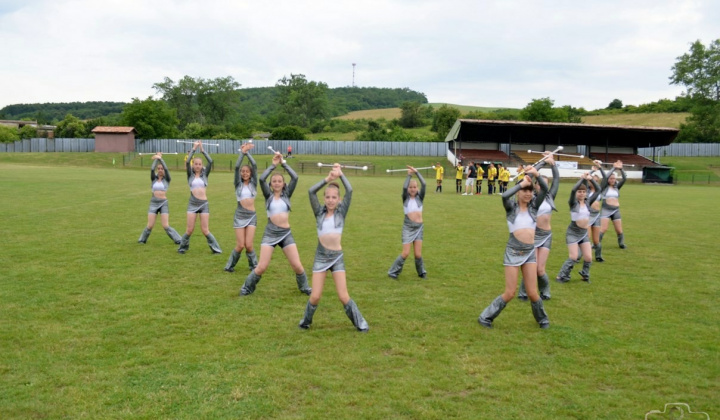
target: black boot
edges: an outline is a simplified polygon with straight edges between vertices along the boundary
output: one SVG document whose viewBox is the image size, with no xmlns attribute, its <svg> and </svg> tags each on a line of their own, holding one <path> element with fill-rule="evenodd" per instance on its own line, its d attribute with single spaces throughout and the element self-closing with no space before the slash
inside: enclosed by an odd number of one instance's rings
<svg viewBox="0 0 720 420">
<path fill-rule="evenodd" d="M 256 267 L 257 267 L 258 263 L 257 257 L 254 251 L 246 251 L 246 256 L 248 261 L 249 269 L 252 270 Z"/>
<path fill-rule="evenodd" d="M 594 246 L 595 252 L 595 261 L 598 262 L 603 262 L 605 261 L 603 257 L 602 256 L 602 246 L 601 242 L 599 242 Z"/>
<path fill-rule="evenodd" d="M 497 296 L 488 307 L 483 310 L 478 319 L 478 322 L 483 326 L 488 328 L 492 328 L 492 323 L 495 318 L 499 315 L 506 306 L 506 302 L 502 298 L 502 296 Z"/>
<path fill-rule="evenodd" d="M 240 295 L 246 296 L 252 294 L 255 290 L 256 286 L 259 282 L 261 280 L 261 276 L 256 274 L 253 269 L 247 277 L 244 284 L 240 290 Z"/>
<path fill-rule="evenodd" d="M 551 300 L 550 288 L 550 284 L 548 275 L 546 273 L 541 276 L 538 276 L 538 286 L 539 294 L 542 300 Z"/>
<path fill-rule="evenodd" d="M 424 264 L 422 256 L 421 258 L 416 258 L 415 261 L 415 265 L 418 276 L 422 279 L 426 279 L 427 277 L 427 272 L 425 269 Z"/>
<path fill-rule="evenodd" d="M 233 249 L 226 265 L 224 269 L 224 271 L 231 272 L 235 272 L 234 268 L 238 261 L 240 257 L 241 253 Z"/>
<path fill-rule="evenodd" d="M 570 276 L 573 268 L 575 264 L 575 260 L 568 258 L 564 263 L 559 272 L 556 278 L 557 281 L 563 283 L 570 281 Z"/>
<path fill-rule="evenodd" d="M 344 305 L 344 309 L 346 314 L 358 331 L 362 332 L 366 332 L 369 330 L 369 326 L 357 307 L 354 301 L 350 299 L 347 304 Z"/>
<path fill-rule="evenodd" d="M 222 251 L 217 241 L 214 236 L 210 233 L 209 232 L 206 236 L 207 241 L 208 245 L 213 253 L 218 253 L 216 254 L 222 253 Z"/>
<path fill-rule="evenodd" d="M 167 227 L 169 228 L 165 228 L 166 233 L 175 243 L 179 245 L 181 242 L 181 238 L 179 234 L 176 230 L 169 226 Z"/>
<path fill-rule="evenodd" d="M 189 249 L 189 242 L 190 236 L 186 233 L 182 235 L 180 246 L 177 252 L 183 254 Z"/>
<path fill-rule="evenodd" d="M 591 262 L 583 262 L 583 267 L 581 271 L 579 273 L 581 276 L 583 281 L 590 283 L 590 272 Z"/>
<path fill-rule="evenodd" d="M 315 312 L 317 308 L 317 305 L 312 305 L 308 300 L 305 310 L 303 318 L 300 322 L 298 326 L 302 329 L 308 329 L 312 323 L 313 317 Z"/>
<path fill-rule="evenodd" d="M 527 293 L 526 290 L 524 283 L 524 281 L 521 281 L 520 284 L 518 291 L 518 299 L 522 301 L 527 301 L 528 299 Z"/>
<path fill-rule="evenodd" d="M 399 275 L 402 271 L 405 261 L 405 260 L 402 256 L 398 256 L 390 268 L 388 272 L 388 276 L 394 279 L 397 279 Z"/>
<path fill-rule="evenodd" d="M 138 240 L 138 243 L 142 243 L 145 244 L 147 240 L 151 233 L 151 229 L 150 229 L 146 227 L 141 234 L 141 235 Z"/>
<path fill-rule="evenodd" d="M 307 277 L 305 271 L 302 271 L 304 272 L 300 274 L 296 274 L 296 280 L 298 288 L 301 292 L 309 296 L 310 295 L 312 290 L 309 286 Z"/>
<path fill-rule="evenodd" d="M 617 235 L 618 243 L 619 247 L 622 249 L 626 249 L 626 246 L 624 242 L 624 235 L 625 234 L 621 233 Z"/>
<path fill-rule="evenodd" d="M 544 309 L 543 300 L 539 300 L 531 303 L 532 312 L 541 329 L 547 329 L 550 325 L 549 320 L 547 314 Z"/>
</svg>

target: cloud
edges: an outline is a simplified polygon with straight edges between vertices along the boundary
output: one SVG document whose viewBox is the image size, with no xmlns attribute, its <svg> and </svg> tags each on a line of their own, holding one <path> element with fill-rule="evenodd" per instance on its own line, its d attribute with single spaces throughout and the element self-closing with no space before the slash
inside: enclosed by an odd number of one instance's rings
<svg viewBox="0 0 720 420">
<path fill-rule="evenodd" d="M 648 1 L 558 2 L 457 0 L 437 1 L 374 0 L 362 1 L 180 1 L 176 0 L 142 1 L 37 0 L 0 2 L 0 42 L 9 47 L 0 67 L 0 106 L 17 103 L 86 101 L 93 100 L 128 101 L 156 94 L 151 86 L 167 77 L 177 80 L 186 75 L 207 78 L 231 76 L 244 87 L 271 86 L 281 77 L 302 72 L 310 80 L 325 82 L 331 87 L 352 85 L 354 62 L 356 86 L 407 87 L 425 93 L 430 101 L 487 106 L 523 107 L 534 98 L 549 97 L 557 104 L 593 109 L 603 107 L 617 97 L 627 104 L 639 104 L 679 95 L 683 88 L 667 84 L 675 59 L 687 51 L 690 43 L 698 39 L 707 44 L 716 37 L 720 6 L 710 1 Z"/>
</svg>

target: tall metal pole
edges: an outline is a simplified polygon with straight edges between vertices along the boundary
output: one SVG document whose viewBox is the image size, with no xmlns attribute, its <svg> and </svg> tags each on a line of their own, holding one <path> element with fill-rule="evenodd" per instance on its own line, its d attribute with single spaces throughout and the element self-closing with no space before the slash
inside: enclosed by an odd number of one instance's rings
<svg viewBox="0 0 720 420">
<path fill-rule="evenodd" d="M 352 83 L 352 87 L 355 87 L 355 69 L 356 63 L 352 63 L 353 68 Z"/>
</svg>

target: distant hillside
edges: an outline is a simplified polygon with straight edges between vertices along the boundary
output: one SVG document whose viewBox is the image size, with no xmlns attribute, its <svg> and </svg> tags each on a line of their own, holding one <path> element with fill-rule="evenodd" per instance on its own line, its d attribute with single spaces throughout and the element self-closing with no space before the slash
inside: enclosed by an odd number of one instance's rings
<svg viewBox="0 0 720 420">
<path fill-rule="evenodd" d="M 354 111 L 376 109 L 397 108 L 403 103 L 408 101 L 426 104 L 427 100 L 425 94 L 406 88 L 346 87 L 328 89 L 327 94 L 328 111 L 330 116 L 339 116 Z M 0 119 L 9 119 L 13 120 L 30 119 L 43 123 L 57 122 L 63 119 L 68 113 L 84 120 L 112 115 L 121 113 L 125 103 L 119 102 L 70 102 L 72 103 L 14 104 L 0 109 Z M 280 111 L 277 102 L 277 89 L 273 87 L 242 88 L 237 91 L 238 95 L 234 111 L 238 120 L 251 120 L 258 117 L 266 117 Z"/>
<path fill-rule="evenodd" d="M 617 114 L 590 116 L 582 117 L 582 122 L 587 124 L 608 125 L 643 126 L 644 127 L 662 127 L 679 128 L 681 123 L 684 123 L 690 113 L 635 113 L 631 114 Z"/>
<path fill-rule="evenodd" d="M 462 113 L 466 113 L 475 111 L 486 112 L 492 112 L 502 110 L 520 111 L 520 109 L 511 108 L 489 107 L 472 106 L 466 105 L 462 105 L 443 103 L 429 103 L 428 105 L 436 109 L 444 105 L 445 105 L 459 109 Z"/>
<path fill-rule="evenodd" d="M 90 102 L 48 103 L 37 104 L 16 104 L 6 106 L 0 110 L 0 119 L 20 120 L 25 119 L 35 120 L 42 124 L 48 123 L 61 120 L 68 114 L 70 114 L 84 120 L 117 114 L 121 113 L 125 103 L 121 102 L 109 102 L 93 101 Z"/>
<path fill-rule="evenodd" d="M 341 116 L 335 118 L 340 119 L 348 120 L 363 119 L 376 120 L 381 119 L 390 120 L 400 118 L 401 114 L 401 108 L 388 108 L 384 109 L 375 109 L 356 111 L 350 112 Z"/>
</svg>

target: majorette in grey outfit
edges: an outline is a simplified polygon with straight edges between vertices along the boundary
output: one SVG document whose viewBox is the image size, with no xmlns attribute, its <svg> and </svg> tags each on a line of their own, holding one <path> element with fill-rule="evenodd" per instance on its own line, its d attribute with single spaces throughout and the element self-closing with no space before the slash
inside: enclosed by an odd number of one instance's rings
<svg viewBox="0 0 720 420">
<path fill-rule="evenodd" d="M 569 256 L 561 268 L 556 278 L 557 281 L 564 283 L 569 281 L 571 272 L 577 258 L 578 249 L 581 249 L 583 254 L 583 268 L 580 272 L 583 281 L 590 282 L 590 269 L 592 261 L 592 256 L 588 231 L 590 219 L 590 213 L 589 209 L 600 194 L 600 187 L 592 177 L 588 181 L 594 184 L 595 192 L 589 197 L 586 196 L 588 190 L 587 185 L 588 180 L 582 176 L 571 190 L 570 197 L 568 202 L 571 214 L 571 222 L 568 227 L 566 233 L 566 243 L 568 247 Z M 578 200 L 578 192 L 586 194 L 584 200 Z"/>
<path fill-rule="evenodd" d="M 203 167 L 197 177 L 193 169 L 193 157 L 196 151 L 197 144 L 190 152 L 186 161 L 186 169 L 190 194 L 187 210 L 188 214 L 199 214 L 203 217 L 209 217 L 209 205 L 207 200 L 198 198 L 193 194 L 193 190 L 199 188 L 205 189 L 208 184 L 208 178 L 212 168 L 213 161 L 205 151 L 201 149 L 201 152 L 205 157 L 207 161 L 207 166 Z M 189 241 L 194 229 L 194 218 L 192 225 L 190 224 L 191 216 L 188 215 L 188 227 L 185 233 L 182 237 L 178 253 L 184 254 L 189 248 Z M 223 253 L 216 239 L 208 229 L 207 232 L 203 232 L 206 237 L 208 245 L 213 253 Z M 201 220 L 201 229 L 202 227 L 202 218 Z"/>
<path fill-rule="evenodd" d="M 538 291 L 542 300 L 548 300 L 551 298 L 550 285 L 550 281 L 545 269 L 545 263 L 548 257 L 552 242 L 552 229 L 542 229 L 536 225 L 534 243 L 538 260 L 538 271 L 537 275 L 538 287 Z M 547 215 L 547 222 L 549 226 L 552 211 L 557 211 L 554 201 L 558 193 L 560 176 L 557 166 L 554 163 L 550 165 L 552 173 L 552 182 L 548 192 L 537 211 L 537 217 Z M 519 287 L 518 298 L 524 301 L 528 300 L 524 282 L 521 282 Z M 541 162 L 536 166 L 538 170 L 545 166 L 546 162 Z M 541 252 L 540 248 L 548 251 Z M 540 185 L 536 184 L 537 188 Z"/>
<path fill-rule="evenodd" d="M 619 199 L 619 192 L 621 188 L 625 183 L 627 179 L 626 174 L 622 167 L 614 168 L 607 173 L 603 172 L 602 194 L 603 202 L 601 212 L 601 222 L 602 226 L 600 236 L 600 243 L 602 241 L 604 234 L 608 227 L 610 221 L 612 221 L 617 235 L 618 246 L 622 249 L 626 248 L 624 241 L 624 233 L 622 227 L 621 217 L 619 205 L 612 205 L 608 203 L 609 199 L 615 201 Z M 619 171 L 621 175 L 622 179 L 618 181 L 614 173 L 615 171 Z M 609 183 L 611 176 L 616 180 L 614 186 Z"/>
<path fill-rule="evenodd" d="M 541 328 L 549 328 L 549 319 L 544 309 L 543 302 L 537 291 L 536 280 L 536 253 L 533 238 L 538 208 L 545 198 L 548 188 L 544 180 L 539 176 L 537 180 L 540 186 L 540 191 L 535 200 L 531 199 L 532 181 L 529 177 L 502 193 L 503 205 L 506 212 L 506 219 L 510 233 L 504 256 L 504 266 L 514 268 L 510 269 L 506 268 L 505 291 L 494 299 L 489 306 L 484 309 L 478 318 L 478 322 L 483 326 L 491 328 L 494 320 L 502 311 L 510 300 L 515 296 L 518 279 L 521 269 L 531 303 L 531 309 L 534 317 Z M 522 189 L 524 194 L 516 200 L 510 199 Z M 532 242 L 525 242 L 520 240 L 515 236 L 516 231 L 523 237 Z M 533 168 L 525 171 L 529 174 L 536 175 L 537 170 Z"/>
<path fill-rule="evenodd" d="M 236 161 L 234 183 L 237 202 L 237 206 L 234 217 L 233 226 L 236 231 L 236 237 L 238 241 L 229 258 L 224 270 L 229 272 L 233 272 L 242 252 L 243 248 L 246 249 L 246 254 L 250 271 L 257 266 L 257 257 L 254 251 L 253 242 L 257 219 L 256 211 L 244 208 L 242 204 L 242 200 L 254 200 L 257 194 L 257 163 L 248 152 L 241 152 Z M 248 159 L 250 172 L 249 179 L 243 180 L 241 174 L 242 163 L 246 155 Z M 250 146 L 243 145 L 246 149 Z M 244 229 L 238 232 L 237 229 Z"/>
<path fill-rule="evenodd" d="M 344 258 L 340 243 L 346 216 L 349 210 L 352 197 L 352 188 L 345 175 L 339 175 L 345 188 L 345 195 L 334 210 L 329 210 L 327 204 L 321 206 L 316 193 L 324 186 L 328 184 L 327 177 L 308 189 L 311 207 L 316 218 L 316 224 L 318 235 L 318 243 L 313 268 L 313 282 L 314 290 L 307 302 L 303 318 L 298 325 L 303 329 L 308 329 L 312 323 L 313 317 L 319 303 L 327 272 L 331 270 L 339 297 L 342 303 L 346 314 L 358 331 L 365 332 L 369 330 L 368 324 L 347 292 Z M 334 194 L 336 190 L 339 198 L 339 186 L 333 183 L 328 188 L 328 194 Z M 340 249 L 328 249 L 322 243 L 323 239 L 336 245 Z M 332 180 L 339 173 L 332 171 L 328 177 Z"/>
<path fill-rule="evenodd" d="M 239 293 L 244 296 L 252 294 L 269 264 L 275 246 L 280 246 L 286 254 L 296 274 L 296 281 L 298 289 L 309 296 L 312 290 L 309 286 L 306 274 L 301 264 L 293 236 L 289 227 L 278 226 L 272 222 L 272 217 L 276 215 L 289 214 L 291 207 L 290 199 L 297 185 L 298 176 L 292 168 L 283 161 L 282 166 L 288 173 L 291 178 L 289 184 L 284 184 L 277 197 L 266 180 L 275 169 L 277 165 L 276 161 L 281 162 L 281 154 L 276 154 L 273 159 L 273 163 L 264 171 L 259 180 L 260 186 L 266 201 L 266 208 L 268 220 L 261 242 L 261 256 L 258 265 L 250 271 Z"/>
<path fill-rule="evenodd" d="M 403 207 L 405 215 L 402 230 L 402 238 L 403 248 L 401 253 L 393 263 L 388 271 L 388 276 L 396 280 L 401 273 L 406 259 L 409 255 L 411 245 L 414 250 L 415 263 L 416 271 L 419 277 L 423 279 L 427 278 L 427 272 L 425 268 L 421 252 L 422 248 L 423 234 L 424 223 L 411 220 L 408 214 L 419 214 L 422 221 L 423 202 L 426 191 L 426 184 L 424 179 L 418 171 L 413 168 L 411 168 L 404 182 L 402 194 Z M 413 172 L 417 175 L 421 187 L 413 197 L 408 191 Z"/>
<path fill-rule="evenodd" d="M 169 209 L 168 202 L 166 195 L 171 179 L 170 174 L 164 161 L 160 158 L 154 160 L 150 170 L 150 174 L 152 195 L 148 211 L 148 223 L 137 242 L 145 244 L 154 226 L 157 214 L 161 214 L 161 221 L 167 234 L 176 244 L 180 244 L 181 238 L 179 234 L 169 224 Z M 159 162 L 161 166 L 162 170 L 162 177 L 155 173 Z"/>
</svg>

